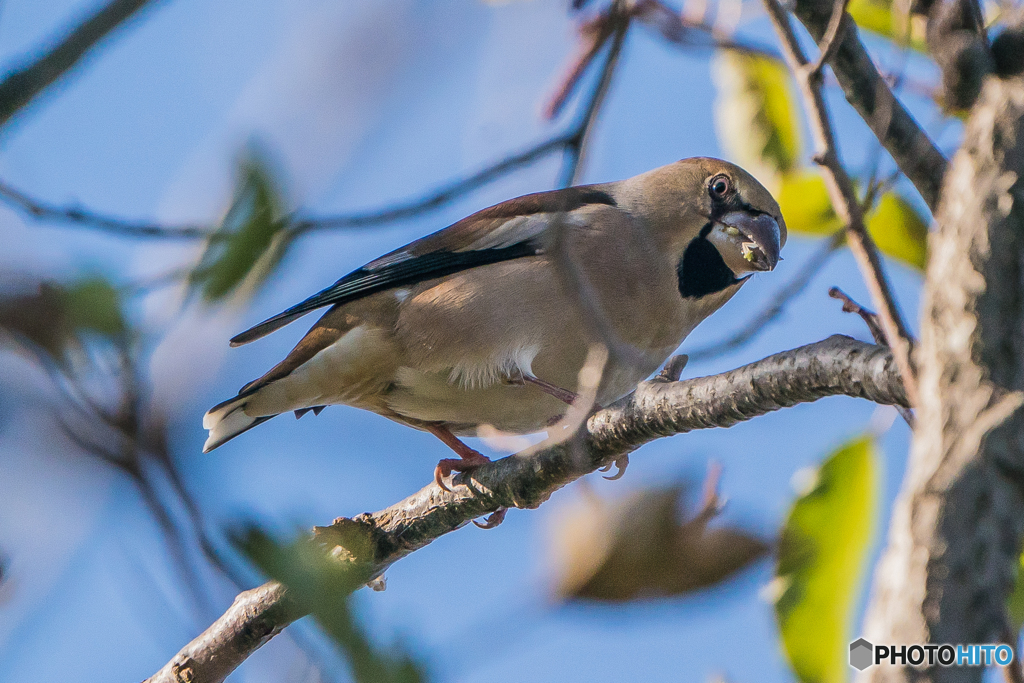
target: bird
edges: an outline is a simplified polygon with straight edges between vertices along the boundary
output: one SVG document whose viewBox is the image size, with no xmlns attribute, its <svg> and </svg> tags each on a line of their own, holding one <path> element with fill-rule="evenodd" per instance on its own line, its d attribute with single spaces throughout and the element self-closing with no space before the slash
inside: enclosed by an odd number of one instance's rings
<svg viewBox="0 0 1024 683">
<path fill-rule="evenodd" d="M 230 339 L 232 347 L 253 342 L 320 308 L 328 309 L 281 362 L 204 415 L 205 453 L 282 413 L 318 415 L 328 405 L 354 406 L 435 435 L 460 457 L 442 459 L 434 469 L 434 480 L 446 491 L 445 477 L 489 462 L 458 437 L 476 435 L 483 424 L 514 435 L 543 432 L 561 419 L 575 399 L 579 373 L 600 329 L 633 353 L 610 355 L 596 390 L 594 405 L 609 405 L 656 371 L 699 323 L 723 306 L 756 273 L 775 269 L 788 232 L 778 204 L 767 189 L 743 168 L 719 159 L 696 156 L 621 181 L 577 186 L 525 195 L 491 206 L 360 267 L 320 292 Z M 575 277 L 565 277 L 568 262 Z"/>
</svg>

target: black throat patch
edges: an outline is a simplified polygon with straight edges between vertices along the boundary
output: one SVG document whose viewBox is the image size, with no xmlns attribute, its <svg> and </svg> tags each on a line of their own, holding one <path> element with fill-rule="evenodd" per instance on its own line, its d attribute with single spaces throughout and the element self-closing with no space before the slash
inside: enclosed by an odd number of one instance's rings
<svg viewBox="0 0 1024 683">
<path fill-rule="evenodd" d="M 698 237 L 691 242 L 677 266 L 677 271 L 679 291 L 684 298 L 698 298 L 721 291 L 739 282 L 732 271 L 725 263 L 715 246 L 706 238 L 713 226 L 710 221 L 701 231 Z"/>
</svg>

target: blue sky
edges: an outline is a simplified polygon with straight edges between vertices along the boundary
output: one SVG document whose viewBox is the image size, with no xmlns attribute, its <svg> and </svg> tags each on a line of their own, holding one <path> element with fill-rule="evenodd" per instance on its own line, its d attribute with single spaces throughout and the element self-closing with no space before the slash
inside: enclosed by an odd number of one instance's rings
<svg viewBox="0 0 1024 683">
<path fill-rule="evenodd" d="M 572 47 L 572 26 L 563 3 L 534 0 L 494 4 L 477 1 L 165 0 L 100 50 L 76 74 L 8 126 L 0 137 L 0 178 L 41 198 L 131 217 L 215 223 L 229 204 L 235 159 L 249 141 L 260 142 L 277 160 L 291 203 L 319 214 L 376 207 L 420 194 L 541 139 L 569 121 L 544 122 L 538 114 Z M 202 455 L 201 414 L 278 360 L 307 328 L 304 321 L 246 348 L 228 349 L 229 336 L 307 296 L 380 254 L 501 199 L 553 186 L 559 165 L 551 157 L 429 214 L 381 229 L 315 235 L 300 242 L 256 297 L 211 308 L 186 299 L 172 287 L 133 303 L 132 314 L 154 342 L 149 359 L 154 401 L 170 409 L 174 455 L 213 528 L 250 518 L 285 532 L 388 506 L 424 485 L 446 448 L 431 437 L 354 409 L 332 408 L 316 418 L 275 420 L 208 455 Z M 582 494 L 572 485 L 536 511 L 512 511 L 499 530 L 461 529 L 399 563 L 388 572 L 388 591 L 357 595 L 362 617 L 382 639 L 399 638 L 422 656 L 438 681 L 705 681 L 718 672 L 735 681 L 791 681 L 778 647 L 771 607 L 758 595 L 772 571 L 766 562 L 727 586 L 692 597 L 621 608 L 554 608 L 546 597 L 551 572 L 544 544 L 558 513 Z M 235 589 L 209 572 L 199 605 L 169 558 L 156 525 L 130 482 L 62 441 L 45 406 L 52 389 L 25 361 L 4 353 L 0 357 L 0 547 L 10 561 L 10 579 L 0 587 L 0 678 L 19 681 L 140 680 L 152 673 L 229 604 Z M 615 498 L 640 487 L 702 476 L 710 458 L 724 465 L 725 521 L 743 522 L 770 535 L 786 514 L 794 472 L 818 462 L 833 447 L 888 417 L 867 402 L 835 397 L 739 425 L 660 440 L 637 452 L 624 480 L 587 479 L 598 494 Z M 670 48 L 644 30 L 633 30 L 586 161 L 585 182 L 617 180 L 687 156 L 723 154 L 715 133 L 711 53 Z M 0 272 L 60 278 L 100 271 L 121 282 L 195 262 L 198 247 L 128 241 L 34 222 L 0 205 Z M 688 366 L 686 376 L 713 373 L 836 333 L 867 338 L 861 323 L 825 295 L 836 284 L 864 303 L 869 300 L 850 255 L 843 252 L 757 341 L 721 358 Z M 0 8 L 0 63 L 9 64 L 97 3 L 71 0 L 7 0 Z M 724 336 L 751 316 L 815 249 L 815 242 L 795 237 L 775 273 L 759 276 L 684 343 L 683 352 Z M 283 635 L 252 657 L 231 681 L 315 681 L 293 639 Z M 854 169 L 871 157 L 874 141 L 837 92 L 829 93 L 846 158 Z M 900 485 L 909 431 L 897 420 L 882 439 L 886 508 Z M 919 275 L 900 265 L 888 264 L 902 307 L 911 321 L 916 318 Z M 907 100 L 925 125 L 937 120 L 929 102 Z M 770 44 L 764 20 L 754 19 L 744 30 Z M 296 636 L 315 645 L 316 633 L 300 623 Z M 911 73 L 924 80 L 933 74 L 912 60 Z"/>
</svg>

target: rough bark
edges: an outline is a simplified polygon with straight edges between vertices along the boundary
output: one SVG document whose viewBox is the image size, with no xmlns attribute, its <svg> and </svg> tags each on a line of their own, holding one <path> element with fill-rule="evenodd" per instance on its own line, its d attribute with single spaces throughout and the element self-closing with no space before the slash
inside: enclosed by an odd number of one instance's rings
<svg viewBox="0 0 1024 683">
<path fill-rule="evenodd" d="M 592 416 L 579 439 L 537 448 L 498 460 L 474 471 L 449 493 L 432 484 L 395 505 L 375 513 L 337 520 L 333 527 L 318 529 L 324 539 L 334 530 L 344 537 L 346 527 L 360 525 L 372 542 L 372 562 L 378 575 L 394 562 L 476 518 L 504 507 L 535 508 L 548 499 L 555 490 L 657 438 L 709 427 L 725 427 L 779 409 L 833 395 L 846 395 L 904 407 L 909 404 L 890 350 L 837 335 L 821 342 L 787 351 L 720 375 L 675 382 L 660 379 L 642 383 L 632 395 Z M 240 594 L 228 612 L 187 646 L 150 679 L 149 683 L 219 683 L 242 661 L 301 614 L 288 600 L 284 588 L 276 582 Z"/>
<path fill-rule="evenodd" d="M 954 158 L 945 180 L 937 230 L 931 237 L 920 344 L 916 350 L 921 398 L 908 470 L 890 528 L 887 550 L 876 571 L 875 586 L 864 635 L 871 643 L 998 643 L 1005 637 L 1005 601 L 1013 581 L 1024 528 L 1024 418 L 1020 411 L 1024 387 L 1024 148 L 1024 79 L 988 79 L 966 129 L 964 145 Z M 957 667 L 922 670 L 885 666 L 869 668 L 858 680 L 883 681 L 982 681 L 983 668 Z"/>
</svg>

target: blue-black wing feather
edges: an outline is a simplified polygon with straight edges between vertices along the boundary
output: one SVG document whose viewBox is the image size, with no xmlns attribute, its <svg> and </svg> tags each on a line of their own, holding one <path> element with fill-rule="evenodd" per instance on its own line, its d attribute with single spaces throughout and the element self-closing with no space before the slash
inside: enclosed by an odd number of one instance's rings
<svg viewBox="0 0 1024 683">
<path fill-rule="evenodd" d="M 278 314 L 232 338 L 232 346 L 242 345 L 261 338 L 311 311 L 330 305 L 341 305 L 388 289 L 412 286 L 421 282 L 449 275 L 472 268 L 538 254 L 542 250 L 531 240 L 506 247 L 462 252 L 433 252 L 374 269 L 361 268 L 347 275 L 331 286 Z"/>
<path fill-rule="evenodd" d="M 383 257 L 347 275 L 326 289 L 232 338 L 231 345 L 238 346 L 259 339 L 313 310 L 331 305 L 341 305 L 391 288 L 406 287 L 480 266 L 536 255 L 542 252 L 541 240 L 536 233 L 527 232 L 523 240 L 498 247 L 475 249 L 471 247 L 494 229 L 510 220 L 541 214 L 555 214 L 572 211 L 588 204 L 617 205 L 612 196 L 599 186 L 582 186 L 531 194 L 501 203 L 478 212 L 442 230 Z"/>
</svg>

